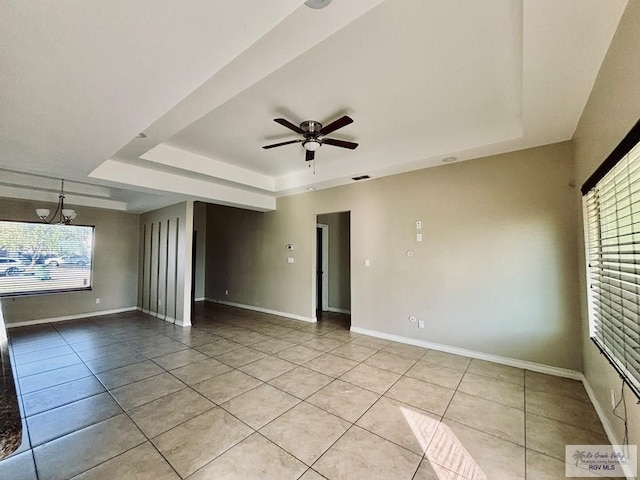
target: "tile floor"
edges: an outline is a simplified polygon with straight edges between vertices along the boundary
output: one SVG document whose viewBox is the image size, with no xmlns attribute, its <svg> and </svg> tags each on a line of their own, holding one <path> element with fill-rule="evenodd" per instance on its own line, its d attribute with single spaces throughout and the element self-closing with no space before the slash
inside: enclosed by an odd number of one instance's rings
<svg viewBox="0 0 640 480">
<path fill-rule="evenodd" d="M 212 304 L 197 305 L 194 326 L 186 330 L 135 312 L 104 317 L 9 330 L 24 422 L 23 444 L 17 453 L 0 462 L 0 478 L 13 480 L 104 479 L 291 479 L 538 480 L 564 479 L 564 444 L 601 444 L 609 442 L 580 382 L 350 333 L 345 315 L 329 315 L 321 323 L 313 324 Z"/>
</svg>

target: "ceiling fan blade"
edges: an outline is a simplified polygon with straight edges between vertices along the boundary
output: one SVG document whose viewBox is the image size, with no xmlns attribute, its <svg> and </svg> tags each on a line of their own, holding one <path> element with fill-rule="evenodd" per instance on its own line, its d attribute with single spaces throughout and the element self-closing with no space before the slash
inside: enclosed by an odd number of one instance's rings
<svg viewBox="0 0 640 480">
<path fill-rule="evenodd" d="M 317 133 L 320 135 L 326 135 L 335 131 L 353 122 L 353 119 L 346 115 L 325 126 Z"/>
<path fill-rule="evenodd" d="M 297 139 L 299 140 L 292 140 L 284 142 L 273 144 L 261 147 L 264 149 L 269 149 L 282 146 L 291 144 L 295 143 L 299 143 L 303 141 L 302 139 Z"/>
<path fill-rule="evenodd" d="M 275 118 L 274 121 L 285 127 L 290 129 L 297 133 L 302 134 L 306 133 L 298 126 L 283 118 Z"/>
<path fill-rule="evenodd" d="M 311 161 L 314 160 L 315 155 L 315 151 L 306 150 L 306 156 L 305 160 L 307 161 Z"/>
<path fill-rule="evenodd" d="M 325 144 L 344 148 L 353 149 L 357 148 L 359 144 L 357 143 L 346 141 L 335 139 L 328 138 L 324 138 L 321 143 Z"/>
</svg>

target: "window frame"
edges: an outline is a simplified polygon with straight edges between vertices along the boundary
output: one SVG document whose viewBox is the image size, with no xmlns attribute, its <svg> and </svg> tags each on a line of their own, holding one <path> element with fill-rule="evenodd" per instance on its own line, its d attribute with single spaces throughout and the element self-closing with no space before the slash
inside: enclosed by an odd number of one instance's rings
<svg viewBox="0 0 640 480">
<path fill-rule="evenodd" d="M 55 288 L 36 290 L 9 292 L 5 293 L 0 292 L 0 300 L 5 299 L 34 296 L 71 293 L 78 292 L 84 292 L 93 290 L 94 276 L 95 239 L 95 225 L 69 224 L 48 224 L 43 222 L 19 220 L 0 218 L 0 222 L 19 224 L 44 225 L 54 227 L 58 226 L 62 228 L 77 228 L 79 227 L 91 229 L 91 248 L 89 256 L 89 268 L 88 285 L 70 288 Z M 35 264 L 29 265 L 22 262 L 22 266 L 34 268 Z"/>
<path fill-rule="evenodd" d="M 621 267 L 630 263 L 622 258 L 629 255 L 636 255 L 632 241 L 631 251 L 625 249 L 626 245 L 620 240 L 623 236 L 640 234 L 640 223 L 635 226 L 632 217 L 625 226 L 617 216 L 628 198 L 629 215 L 633 215 L 631 196 L 633 192 L 631 186 L 632 173 L 640 169 L 629 171 L 630 160 L 626 157 L 636 148 L 640 148 L 640 119 L 614 150 L 581 187 L 583 198 L 583 229 L 585 244 L 585 261 L 587 285 L 589 332 L 589 337 L 635 395 L 640 400 L 640 369 L 632 363 L 639 363 L 640 351 L 634 344 L 640 343 L 640 274 L 636 270 L 640 269 L 640 263 L 636 264 L 635 259 L 631 262 L 635 270 L 630 273 Z M 609 226 L 607 218 L 613 205 L 615 214 L 615 242 L 610 244 L 611 236 L 603 238 L 604 228 Z M 617 183 L 620 178 L 627 180 L 626 187 L 617 188 Z M 601 200 L 611 193 L 615 196 L 614 200 Z M 597 255 L 597 264 L 592 265 L 594 250 Z M 617 198 L 623 192 L 628 194 L 627 198 Z M 637 308 L 635 313 L 629 307 L 629 303 Z M 636 277 L 633 282 L 628 281 L 631 276 Z M 621 232 L 627 227 L 630 233 Z M 613 266 L 608 266 L 604 275 L 605 264 Z M 640 161 L 640 155 L 633 165 Z M 640 241 L 637 248 L 640 254 Z M 634 301 L 627 300 L 631 295 Z"/>
</svg>

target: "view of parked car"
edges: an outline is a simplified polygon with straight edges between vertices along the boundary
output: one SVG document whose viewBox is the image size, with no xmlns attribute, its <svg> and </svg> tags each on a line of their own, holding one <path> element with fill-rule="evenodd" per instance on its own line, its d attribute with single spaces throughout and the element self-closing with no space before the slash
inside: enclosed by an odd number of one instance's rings
<svg viewBox="0 0 640 480">
<path fill-rule="evenodd" d="M 25 267 L 19 260 L 12 258 L 2 257 L 0 260 L 0 275 L 11 276 L 16 275 L 20 273 L 25 271 Z"/>
<path fill-rule="evenodd" d="M 71 265 L 84 266 L 90 264 L 90 260 L 87 256 L 79 255 L 71 255 L 62 257 L 62 263 L 67 265 Z"/>
<path fill-rule="evenodd" d="M 54 267 L 56 267 L 60 265 L 64 262 L 63 258 L 54 255 L 52 256 L 46 255 L 43 260 L 44 261 L 44 265 Z"/>
</svg>

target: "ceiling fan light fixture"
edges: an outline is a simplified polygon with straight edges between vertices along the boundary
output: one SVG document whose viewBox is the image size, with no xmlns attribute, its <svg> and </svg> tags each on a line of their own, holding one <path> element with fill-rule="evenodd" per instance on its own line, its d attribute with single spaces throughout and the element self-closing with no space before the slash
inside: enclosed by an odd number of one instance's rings
<svg viewBox="0 0 640 480">
<path fill-rule="evenodd" d="M 316 139 L 312 139 L 304 142 L 303 143 L 304 148 L 309 151 L 315 151 L 319 149 L 321 145 L 321 143 Z"/>
<path fill-rule="evenodd" d="M 306 0 L 305 5 L 311 8 L 316 9 L 321 9 L 327 6 L 331 3 L 331 0 Z"/>
</svg>

